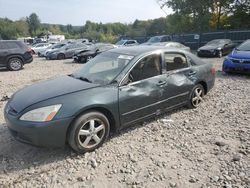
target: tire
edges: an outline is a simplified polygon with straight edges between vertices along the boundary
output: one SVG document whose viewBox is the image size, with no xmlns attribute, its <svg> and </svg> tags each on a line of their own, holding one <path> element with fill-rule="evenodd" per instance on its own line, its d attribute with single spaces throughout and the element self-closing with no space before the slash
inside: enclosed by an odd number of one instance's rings
<svg viewBox="0 0 250 188">
<path fill-rule="evenodd" d="M 65 55 L 61 53 L 62 54 L 58 54 L 57 57 L 57 59 L 60 60 L 65 59 Z"/>
<path fill-rule="evenodd" d="M 87 56 L 86 58 L 86 62 L 90 61 L 90 60 L 94 58 L 91 56 Z"/>
<path fill-rule="evenodd" d="M 203 100 L 203 98 L 205 94 L 204 88 L 201 84 L 197 84 L 192 90 L 192 91 L 189 97 L 188 103 L 187 107 L 192 109 L 193 108 L 197 108 Z"/>
<path fill-rule="evenodd" d="M 7 67 L 10 71 L 17 71 L 23 68 L 23 61 L 19 58 L 10 58 L 8 62 Z"/>
<path fill-rule="evenodd" d="M 75 152 L 80 153 L 84 153 L 93 151 L 102 145 L 108 137 L 109 135 L 110 130 L 110 126 L 109 121 L 106 116 L 99 112 L 95 111 L 91 111 L 91 112 L 86 113 L 77 118 L 72 125 L 68 137 L 68 142 L 70 146 Z"/>
<path fill-rule="evenodd" d="M 223 55 L 221 49 L 220 51 L 218 51 L 217 55 L 220 59 Z"/>
</svg>

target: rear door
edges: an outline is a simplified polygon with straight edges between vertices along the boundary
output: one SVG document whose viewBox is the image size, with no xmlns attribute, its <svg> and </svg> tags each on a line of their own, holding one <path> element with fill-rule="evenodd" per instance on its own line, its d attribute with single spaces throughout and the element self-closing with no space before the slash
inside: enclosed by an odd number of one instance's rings
<svg viewBox="0 0 250 188">
<path fill-rule="evenodd" d="M 0 66 L 6 66 L 7 61 L 6 63 L 6 57 L 8 54 L 8 49 L 6 43 L 7 42 L 1 41 L 0 42 Z"/>
<path fill-rule="evenodd" d="M 153 54 L 155 55 L 150 55 L 143 58 L 136 63 L 136 64 L 127 75 L 122 82 L 121 86 L 119 88 L 119 106 L 121 126 L 125 126 L 134 123 L 148 117 L 155 115 L 158 108 L 158 103 L 160 95 L 159 85 L 160 81 L 161 69 L 161 54 Z"/>
<path fill-rule="evenodd" d="M 163 81 L 161 88 L 161 95 L 159 103 L 161 105 L 161 109 L 163 110 L 167 110 L 181 105 L 186 104 L 187 101 L 189 97 L 189 95 L 191 91 L 194 86 L 194 84 L 196 77 L 195 78 L 197 72 L 193 69 L 185 55 L 181 53 L 172 52 L 168 52 L 163 54 L 163 72 L 161 80 Z"/>
</svg>

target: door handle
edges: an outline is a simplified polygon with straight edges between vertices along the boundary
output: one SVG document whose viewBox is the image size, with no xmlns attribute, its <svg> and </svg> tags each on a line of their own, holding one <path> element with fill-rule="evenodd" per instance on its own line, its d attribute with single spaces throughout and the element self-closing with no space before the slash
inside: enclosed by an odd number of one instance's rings
<svg viewBox="0 0 250 188">
<path fill-rule="evenodd" d="M 192 76 L 196 74 L 198 72 L 194 71 L 190 71 L 188 74 L 188 76 Z"/>
<path fill-rule="evenodd" d="M 164 81 L 160 81 L 155 85 L 159 86 L 162 86 L 166 84 L 168 82 Z"/>
</svg>

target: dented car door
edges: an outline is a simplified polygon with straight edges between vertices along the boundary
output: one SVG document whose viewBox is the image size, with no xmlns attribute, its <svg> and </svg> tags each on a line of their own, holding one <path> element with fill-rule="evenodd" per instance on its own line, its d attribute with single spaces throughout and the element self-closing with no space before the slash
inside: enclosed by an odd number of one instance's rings
<svg viewBox="0 0 250 188">
<path fill-rule="evenodd" d="M 121 126 L 125 126 L 134 123 L 148 117 L 155 115 L 160 95 L 159 86 L 161 71 L 161 55 L 151 55 L 141 59 L 132 69 L 124 79 L 122 84 L 119 89 L 119 106 Z"/>
<path fill-rule="evenodd" d="M 171 109 L 175 107 L 184 105 L 188 101 L 189 95 L 191 91 L 194 86 L 194 84 L 196 72 L 197 71 L 193 70 L 184 54 L 174 53 L 166 53 L 162 56 L 164 56 L 163 61 L 163 73 L 161 77 L 161 79 L 164 83 L 165 84 L 161 86 L 160 92 L 161 94 L 159 103 L 162 110 L 166 110 Z"/>
</svg>

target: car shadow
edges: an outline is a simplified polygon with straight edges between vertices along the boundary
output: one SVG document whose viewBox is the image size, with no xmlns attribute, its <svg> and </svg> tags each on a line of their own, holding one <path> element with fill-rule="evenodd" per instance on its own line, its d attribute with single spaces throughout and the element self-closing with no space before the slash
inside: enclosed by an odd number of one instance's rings
<svg viewBox="0 0 250 188">
<path fill-rule="evenodd" d="M 3 67 L 4 68 L 0 68 L 0 72 L 9 72 L 9 70 L 8 69 Z"/>
<path fill-rule="evenodd" d="M 55 162 L 66 160 L 68 158 L 72 159 L 77 158 L 79 159 L 79 155 L 72 151 L 68 145 L 62 148 L 45 148 L 37 147 L 19 142 L 19 141 L 15 140 L 9 132 L 7 127 L 3 123 L 2 127 L 0 124 L 0 161 L 3 163 L 0 167 L 0 174 L 8 174 L 16 171 L 20 171 L 32 168 L 36 168 Z M 174 113 L 177 113 L 184 110 L 188 109 L 184 107 L 167 113 L 164 113 L 141 123 L 136 124 L 127 128 L 123 129 L 120 131 L 115 133 L 111 133 L 111 135 L 107 142 L 112 139 L 119 137 L 126 133 L 132 132 L 136 129 L 143 127 L 146 124 L 152 123 L 158 120 L 169 116 Z"/>
</svg>

